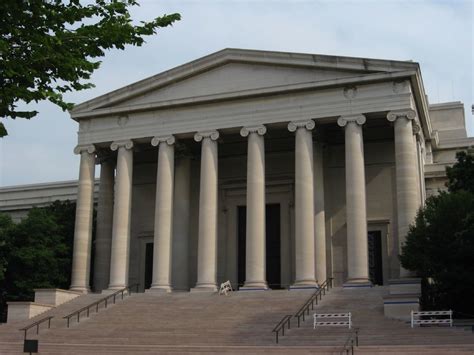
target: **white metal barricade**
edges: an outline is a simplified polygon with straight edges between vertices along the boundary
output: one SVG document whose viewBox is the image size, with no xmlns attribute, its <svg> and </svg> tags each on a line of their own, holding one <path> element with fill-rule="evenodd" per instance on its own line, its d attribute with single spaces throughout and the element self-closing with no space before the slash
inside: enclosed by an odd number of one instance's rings
<svg viewBox="0 0 474 355">
<path fill-rule="evenodd" d="M 232 286 L 229 280 L 220 284 L 220 286 L 219 295 L 223 295 L 223 294 L 227 296 L 229 292 L 232 292 L 233 290 Z"/>
<path fill-rule="evenodd" d="M 448 324 L 451 328 L 453 324 L 452 315 L 452 310 L 447 311 L 411 311 L 411 325 L 412 329 L 415 325 L 428 324 Z M 431 317 L 427 320 L 426 317 Z M 437 318 L 442 317 L 444 318 Z"/>
<path fill-rule="evenodd" d="M 319 326 L 347 326 L 350 330 L 352 326 L 351 316 L 351 312 L 347 313 L 333 313 L 329 314 L 318 313 L 314 313 L 313 318 L 314 316 L 314 322 L 313 326 L 315 330 Z"/>
</svg>

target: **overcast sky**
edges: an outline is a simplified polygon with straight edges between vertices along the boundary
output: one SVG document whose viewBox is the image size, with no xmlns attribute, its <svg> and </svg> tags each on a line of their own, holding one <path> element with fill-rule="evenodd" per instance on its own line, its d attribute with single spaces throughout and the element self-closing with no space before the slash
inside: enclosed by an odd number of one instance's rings
<svg viewBox="0 0 474 355">
<path fill-rule="evenodd" d="M 123 51 L 108 51 L 100 68 L 91 78 L 97 87 L 86 91 L 70 94 L 66 97 L 76 104 L 155 74 L 227 47 L 312 53 L 401 60 L 413 60 L 420 63 L 424 82 L 431 103 L 454 101 L 464 101 L 469 135 L 474 137 L 474 122 L 470 108 L 474 101 L 473 4 L 473 0 L 421 1 L 391 1 L 387 0 L 365 1 L 176 1 L 140 0 L 141 6 L 132 11 L 134 20 L 147 20 L 165 13 L 180 12 L 183 18 L 172 27 L 161 30 L 155 37 L 148 37 L 146 45 L 138 48 L 128 47 Z M 72 153 L 77 141 L 78 125 L 67 114 L 48 102 L 35 105 L 41 113 L 30 121 L 22 119 L 5 121 L 10 136 L 0 139 L 0 186 L 78 179 L 79 159 Z"/>
</svg>

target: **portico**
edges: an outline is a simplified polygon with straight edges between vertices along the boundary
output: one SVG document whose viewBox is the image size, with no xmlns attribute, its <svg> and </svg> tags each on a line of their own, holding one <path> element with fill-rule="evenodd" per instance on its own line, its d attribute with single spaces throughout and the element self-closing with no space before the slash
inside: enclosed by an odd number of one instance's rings
<svg viewBox="0 0 474 355">
<path fill-rule="evenodd" d="M 421 204 L 419 170 L 423 152 L 415 147 L 425 143 L 430 129 L 417 63 L 227 49 L 77 106 L 70 114 L 79 122 L 79 144 L 75 151 L 81 155 L 71 289 L 78 291 L 118 289 L 137 282 L 144 289 L 168 292 L 174 290 L 215 291 L 219 283 L 229 279 L 235 285 L 239 279 L 239 270 L 245 269 L 245 280 L 240 287 L 244 290 L 263 290 L 277 287 L 314 288 L 328 277 L 335 277 L 336 283 L 358 288 L 371 284 L 368 226 L 381 225 L 381 259 L 384 279 L 409 276 L 399 265 L 397 256 L 417 209 Z M 92 190 L 95 162 L 101 165 L 97 234 L 95 245 L 94 281 L 89 282 L 92 247 Z M 278 273 L 280 285 L 268 284 L 268 273 Z M 266 213 L 272 204 L 272 227 L 268 231 Z M 277 254 L 266 241 L 279 241 Z M 239 233 L 244 233 L 245 248 L 239 248 Z M 277 261 L 270 263 L 266 253 L 271 250 Z M 150 286 L 145 283 L 147 268 L 151 274 Z M 245 218 L 239 218 L 239 207 L 245 207 Z M 153 252 L 145 252 L 151 242 Z"/>
</svg>

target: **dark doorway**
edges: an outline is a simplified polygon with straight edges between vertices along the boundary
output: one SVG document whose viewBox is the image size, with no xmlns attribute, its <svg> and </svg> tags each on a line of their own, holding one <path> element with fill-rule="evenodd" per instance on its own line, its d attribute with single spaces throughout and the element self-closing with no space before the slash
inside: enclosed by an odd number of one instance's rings
<svg viewBox="0 0 474 355">
<path fill-rule="evenodd" d="M 370 281 L 375 285 L 383 285 L 383 275 L 382 252 L 382 246 L 381 231 L 368 231 L 368 249 L 369 273 Z"/>
<path fill-rule="evenodd" d="M 280 204 L 266 204 L 266 277 L 269 287 L 273 289 L 277 289 L 281 288 L 281 263 L 280 240 Z M 238 283 L 242 287 L 245 281 L 246 255 L 246 206 L 238 206 Z"/>
<path fill-rule="evenodd" d="M 152 282 L 153 262 L 153 253 L 154 243 L 146 243 L 145 260 L 145 289 L 149 289 L 151 286 Z"/>
</svg>

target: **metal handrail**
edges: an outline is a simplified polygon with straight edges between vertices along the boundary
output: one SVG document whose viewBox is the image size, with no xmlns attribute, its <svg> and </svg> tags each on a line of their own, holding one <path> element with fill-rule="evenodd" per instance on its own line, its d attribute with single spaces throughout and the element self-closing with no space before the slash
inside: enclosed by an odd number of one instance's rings
<svg viewBox="0 0 474 355">
<path fill-rule="evenodd" d="M 285 328 L 285 324 L 289 325 L 288 326 L 288 329 L 290 329 L 291 323 L 290 321 L 292 317 L 292 315 L 285 315 L 275 327 L 272 331 L 273 332 L 275 332 L 276 338 L 276 342 L 278 345 L 279 335 L 279 331 L 282 330 L 282 336 L 284 336 Z"/>
<path fill-rule="evenodd" d="M 300 317 L 303 317 L 303 321 L 305 321 L 305 313 L 309 316 L 309 306 L 313 311 L 314 307 L 314 303 L 318 304 L 318 296 L 320 301 L 323 295 L 325 295 L 327 290 L 328 292 L 331 287 L 332 289 L 332 284 L 333 278 L 329 278 L 321 284 L 319 289 L 314 292 L 310 297 L 295 314 L 294 316 L 298 321 L 298 327 L 300 327 Z"/>
<path fill-rule="evenodd" d="M 26 339 L 28 330 L 35 326 L 37 327 L 36 332 L 37 335 L 39 332 L 39 327 L 43 322 L 48 321 L 48 329 L 50 329 L 51 321 L 52 318 L 54 318 L 54 316 L 49 316 L 44 318 L 43 318 L 23 328 L 19 329 L 19 331 L 24 331 L 24 339 Z"/>
<path fill-rule="evenodd" d="M 354 342 L 356 347 L 360 346 L 359 345 L 359 340 L 358 336 L 359 328 L 354 328 L 354 329 L 349 335 L 340 354 L 343 355 L 348 355 L 350 349 L 352 355 L 354 354 Z"/>
<path fill-rule="evenodd" d="M 136 288 L 136 293 L 138 293 L 139 284 L 138 283 L 126 287 L 115 292 L 105 297 L 86 306 L 67 315 L 62 318 L 67 320 L 67 326 L 69 329 L 70 320 L 73 316 L 77 316 L 77 323 L 81 322 L 80 321 L 80 314 L 85 311 L 87 312 L 87 317 L 89 317 L 90 309 L 95 306 L 96 310 L 97 314 L 99 310 L 99 306 L 103 301 L 106 309 L 108 304 L 109 299 L 113 298 L 113 305 L 116 301 L 116 297 L 120 294 L 123 301 L 125 291 L 126 292 L 127 290 L 130 295 L 132 288 Z"/>
</svg>

